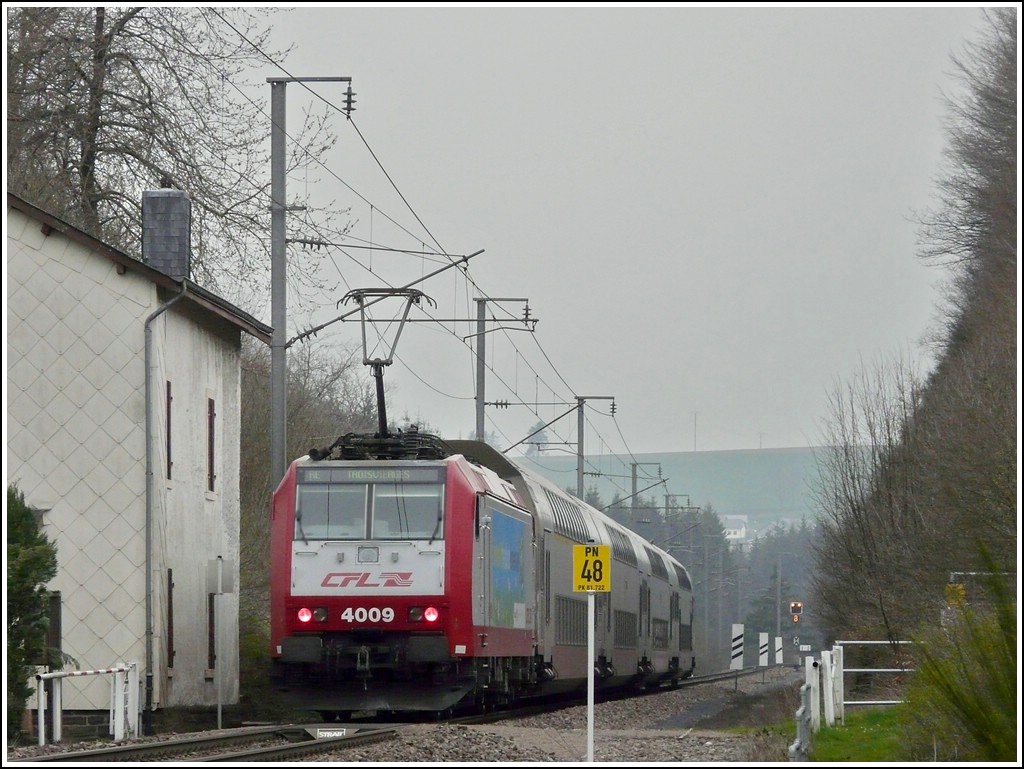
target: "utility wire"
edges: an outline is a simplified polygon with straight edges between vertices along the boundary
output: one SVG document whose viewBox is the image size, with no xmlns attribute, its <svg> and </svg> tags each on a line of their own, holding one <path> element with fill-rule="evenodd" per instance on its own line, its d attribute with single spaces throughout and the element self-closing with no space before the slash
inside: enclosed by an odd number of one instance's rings
<svg viewBox="0 0 1024 769">
<path fill-rule="evenodd" d="M 419 224 L 438 248 L 443 256 L 452 261 L 452 257 L 440 243 L 413 208 L 406 197 L 398 187 L 391 175 L 384 166 L 349 113 L 324 97 L 300 79 L 296 78 L 296 82 L 304 88 L 311 94 L 338 112 L 346 115 L 347 119 L 382 172 Z M 319 165 L 328 173 L 368 205 L 372 206 L 383 215 L 397 227 L 411 236 L 411 232 L 378 207 L 373 205 L 369 200 L 336 174 L 320 160 L 299 145 L 306 155 Z M 227 26 L 233 30 L 259 54 L 289 77 L 295 78 L 285 67 L 268 55 L 254 43 L 250 40 L 215 8 L 208 9 L 214 14 Z M 534 333 L 534 340 L 539 350 L 548 364 L 559 379 L 571 392 L 575 392 L 558 370 Z M 461 269 L 468 282 L 481 293 L 484 298 L 490 298 L 470 275 L 468 267 L 464 264 Z M 612 416 L 619 436 L 625 446 L 630 457 L 634 459 L 632 451 L 628 447 L 617 420 Z M 254 106 L 266 116 L 265 111 L 232 83 L 236 90 Z M 510 392 L 515 393 L 515 389 L 508 386 L 492 367 L 488 367 L 495 376 Z M 537 377 L 541 376 L 523 355 L 524 360 Z M 514 341 L 509 338 L 508 340 L 517 353 L 522 354 Z M 357 264 L 360 264 L 351 255 L 345 254 Z M 525 405 L 530 405 L 520 397 L 519 401 Z M 429 387 L 426 382 L 416 375 L 419 380 Z M 583 453 L 583 447 L 578 447 L 579 452 Z M 403 249 L 392 249 L 397 252 Z M 339 268 L 339 275 L 344 275 L 342 274 Z M 507 330 L 504 335 L 508 337 Z M 540 416 L 534 411 L 535 416 Z M 336 262 L 334 267 L 338 269 Z M 594 427 L 596 432 L 601 433 Z M 441 392 L 432 387 L 437 392 Z"/>
</svg>

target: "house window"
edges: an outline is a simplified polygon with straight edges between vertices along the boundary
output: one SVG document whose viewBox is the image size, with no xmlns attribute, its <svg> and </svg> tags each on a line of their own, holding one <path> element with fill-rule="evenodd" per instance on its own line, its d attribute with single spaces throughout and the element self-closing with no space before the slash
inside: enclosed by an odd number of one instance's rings
<svg viewBox="0 0 1024 769">
<path fill-rule="evenodd" d="M 216 636 L 216 629 L 215 625 L 216 619 L 216 593 L 208 593 L 208 611 L 207 668 L 213 670 L 216 665 L 216 646 L 215 642 Z"/>
<path fill-rule="evenodd" d="M 166 444 L 166 477 L 169 481 L 172 477 L 172 414 L 172 387 L 170 381 L 166 381 L 166 405 L 165 422 Z"/>
<path fill-rule="evenodd" d="M 173 579 L 173 570 L 168 568 L 167 573 L 167 664 L 168 668 L 173 668 L 175 652 L 174 645 L 174 634 L 173 593 L 174 586 Z"/>
<path fill-rule="evenodd" d="M 207 434 L 208 438 L 207 453 L 208 466 L 207 469 L 207 490 L 212 493 L 215 489 L 215 481 L 216 477 L 215 468 L 215 420 L 216 416 L 214 399 L 208 397 L 207 412 Z"/>
</svg>

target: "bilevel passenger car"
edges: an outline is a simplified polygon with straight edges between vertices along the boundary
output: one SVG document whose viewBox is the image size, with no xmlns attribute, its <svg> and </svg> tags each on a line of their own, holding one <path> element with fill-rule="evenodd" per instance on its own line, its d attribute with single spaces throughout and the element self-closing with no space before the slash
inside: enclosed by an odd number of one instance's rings
<svg viewBox="0 0 1024 769">
<path fill-rule="evenodd" d="M 292 704 L 331 719 L 371 711 L 382 713 L 496 708 L 551 695 L 587 689 L 587 594 L 574 591 L 572 568 L 576 544 L 608 545 L 612 554 L 611 591 L 595 595 L 595 680 L 598 691 L 674 685 L 693 674 L 693 601 L 690 577 L 682 564 L 605 515 L 478 441 L 446 441 L 412 431 L 386 437 L 347 435 L 328 448 L 293 462 L 275 493 L 272 512 L 271 609 L 272 680 L 277 692 Z"/>
</svg>

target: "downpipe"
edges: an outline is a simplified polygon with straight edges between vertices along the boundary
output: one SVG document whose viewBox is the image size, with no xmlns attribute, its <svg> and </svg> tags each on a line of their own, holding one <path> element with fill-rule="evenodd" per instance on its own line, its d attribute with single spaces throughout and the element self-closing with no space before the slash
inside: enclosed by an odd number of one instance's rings
<svg viewBox="0 0 1024 769">
<path fill-rule="evenodd" d="M 144 348 L 145 383 L 145 446 L 146 466 L 145 508 L 145 583 L 146 645 L 145 654 L 146 662 L 144 707 L 143 712 L 143 735 L 152 736 L 153 682 L 153 620 L 152 535 L 153 501 L 152 399 L 151 386 L 152 332 L 151 323 L 178 301 L 184 297 L 187 292 L 187 285 L 183 280 L 180 292 L 148 316 L 144 324 L 145 341 Z"/>
</svg>

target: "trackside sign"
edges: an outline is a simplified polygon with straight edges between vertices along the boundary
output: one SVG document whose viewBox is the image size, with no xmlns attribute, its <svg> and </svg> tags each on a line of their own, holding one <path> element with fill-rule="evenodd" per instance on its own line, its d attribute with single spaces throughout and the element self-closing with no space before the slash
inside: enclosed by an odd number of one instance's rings
<svg viewBox="0 0 1024 769">
<path fill-rule="evenodd" d="M 575 545 L 573 552 L 573 592 L 611 592 L 611 555 L 609 546 L 589 545 Z"/>
</svg>

